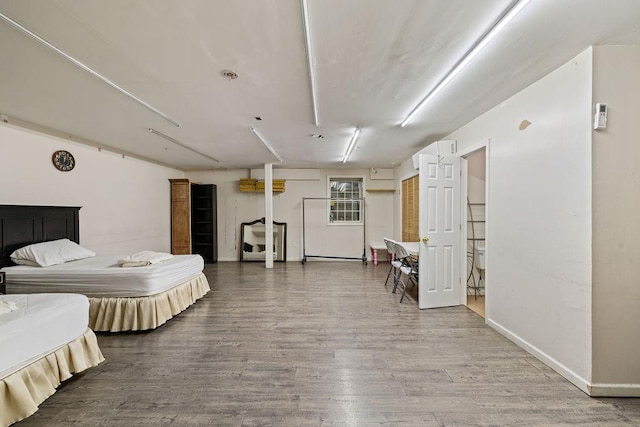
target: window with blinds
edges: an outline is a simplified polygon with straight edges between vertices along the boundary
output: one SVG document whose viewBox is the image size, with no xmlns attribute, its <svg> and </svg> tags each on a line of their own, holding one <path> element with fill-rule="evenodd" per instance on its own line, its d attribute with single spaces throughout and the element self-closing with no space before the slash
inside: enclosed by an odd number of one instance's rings
<svg viewBox="0 0 640 427">
<path fill-rule="evenodd" d="M 413 177 L 402 181 L 402 241 L 411 242 L 415 242 L 419 241 L 419 176 L 417 175 Z"/>
</svg>

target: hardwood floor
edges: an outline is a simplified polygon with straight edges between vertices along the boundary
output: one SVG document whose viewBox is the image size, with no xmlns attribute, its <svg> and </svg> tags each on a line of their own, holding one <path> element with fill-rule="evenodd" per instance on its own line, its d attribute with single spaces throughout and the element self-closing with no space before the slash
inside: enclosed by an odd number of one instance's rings
<svg viewBox="0 0 640 427">
<path fill-rule="evenodd" d="M 468 295 L 467 298 L 467 308 L 468 308 L 482 317 L 485 318 L 485 295 L 478 296 Z"/>
<path fill-rule="evenodd" d="M 155 331 L 145 333 L 97 335 L 107 362 L 70 380 L 20 426 L 97 425 L 218 425 L 241 426 L 268 425 L 358 425 L 401 424 L 413 426 L 477 425 L 561 425 L 576 424 L 597 426 L 640 425 L 640 399 L 592 399 L 527 353 L 483 324 L 485 320 L 463 307 L 419 311 L 411 297 L 399 305 L 399 297 L 383 286 L 389 264 L 363 266 L 357 262 L 317 262 L 276 264 L 273 270 L 266 270 L 261 263 L 218 263 L 205 268 L 213 291 L 195 305 Z"/>
</svg>

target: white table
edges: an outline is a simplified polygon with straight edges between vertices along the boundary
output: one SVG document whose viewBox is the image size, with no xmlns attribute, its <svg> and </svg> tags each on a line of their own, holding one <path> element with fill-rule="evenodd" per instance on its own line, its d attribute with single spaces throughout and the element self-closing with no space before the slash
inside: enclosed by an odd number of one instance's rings
<svg viewBox="0 0 640 427">
<path fill-rule="evenodd" d="M 374 265 L 377 265 L 378 261 L 378 250 L 382 250 L 387 251 L 387 262 L 391 262 L 391 254 L 388 253 L 386 245 L 384 242 L 370 242 L 371 257 Z M 415 255 L 419 255 L 419 242 L 395 242 L 402 245 L 403 245 L 410 254 Z"/>
<path fill-rule="evenodd" d="M 399 244 L 405 247 L 406 250 L 413 255 L 419 255 L 419 246 L 420 242 L 396 242 Z"/>
</svg>

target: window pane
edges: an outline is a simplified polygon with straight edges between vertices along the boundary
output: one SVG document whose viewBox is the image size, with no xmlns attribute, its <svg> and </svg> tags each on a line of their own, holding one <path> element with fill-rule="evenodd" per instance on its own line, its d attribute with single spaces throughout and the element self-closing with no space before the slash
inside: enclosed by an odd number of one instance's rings
<svg viewBox="0 0 640 427">
<path fill-rule="evenodd" d="M 360 214 L 361 205 L 360 201 L 362 197 L 362 178 L 330 178 L 330 213 L 329 221 L 348 222 L 360 222 L 361 218 L 361 212 Z"/>
</svg>

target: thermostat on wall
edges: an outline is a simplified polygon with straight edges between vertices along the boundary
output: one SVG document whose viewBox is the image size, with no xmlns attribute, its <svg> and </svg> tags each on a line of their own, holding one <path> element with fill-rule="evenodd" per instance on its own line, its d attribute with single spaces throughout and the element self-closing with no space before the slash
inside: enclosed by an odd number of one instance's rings
<svg viewBox="0 0 640 427">
<path fill-rule="evenodd" d="M 595 110 L 594 125 L 594 129 L 602 129 L 606 128 L 607 122 L 607 104 L 601 103 L 597 103 Z"/>
</svg>

